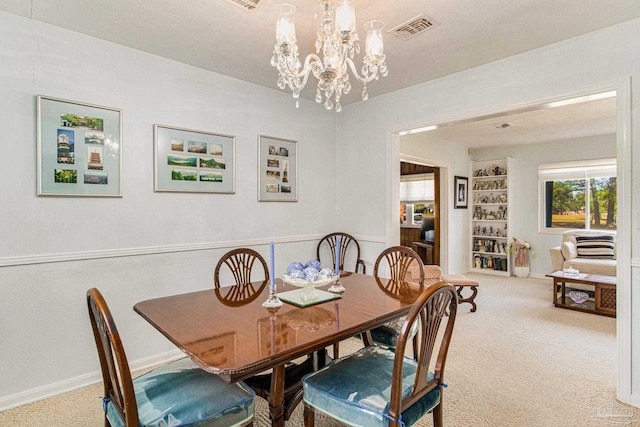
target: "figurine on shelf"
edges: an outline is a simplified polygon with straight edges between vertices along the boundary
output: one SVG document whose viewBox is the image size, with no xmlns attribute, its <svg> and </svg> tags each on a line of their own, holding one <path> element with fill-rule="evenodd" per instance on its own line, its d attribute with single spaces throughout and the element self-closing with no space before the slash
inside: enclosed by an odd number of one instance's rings
<svg viewBox="0 0 640 427">
<path fill-rule="evenodd" d="M 481 267 L 481 257 L 478 255 L 477 254 L 474 258 L 474 267 L 478 269 L 482 268 Z"/>
<path fill-rule="evenodd" d="M 474 212 L 473 219 L 477 220 L 481 220 L 482 218 L 482 209 L 478 206 L 476 206 Z"/>
</svg>

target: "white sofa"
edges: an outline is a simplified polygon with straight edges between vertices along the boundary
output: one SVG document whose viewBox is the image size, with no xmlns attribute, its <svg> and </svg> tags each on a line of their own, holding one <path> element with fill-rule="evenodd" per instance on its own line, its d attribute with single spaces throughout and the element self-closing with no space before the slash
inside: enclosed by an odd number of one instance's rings
<svg viewBox="0 0 640 427">
<path fill-rule="evenodd" d="M 584 273 L 613 276 L 616 276 L 615 241 L 616 232 L 605 230 L 570 230 L 563 233 L 562 241 L 561 245 L 550 249 L 551 260 L 552 264 L 552 271 L 560 271 L 571 267 L 580 271 L 580 273 Z M 576 241 L 576 237 L 581 236 L 583 237 L 604 236 L 602 235 L 613 236 L 614 251 L 612 259 L 593 257 L 582 257 L 578 255 L 578 250 Z"/>
</svg>

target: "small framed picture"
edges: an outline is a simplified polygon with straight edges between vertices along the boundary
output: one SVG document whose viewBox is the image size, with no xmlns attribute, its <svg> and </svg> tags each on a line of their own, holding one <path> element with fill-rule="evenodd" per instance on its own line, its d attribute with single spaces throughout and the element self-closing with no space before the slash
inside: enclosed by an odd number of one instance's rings
<svg viewBox="0 0 640 427">
<path fill-rule="evenodd" d="M 468 208 L 468 177 L 456 176 L 454 178 L 454 209 L 462 208 L 464 209 Z"/>
<path fill-rule="evenodd" d="M 84 196 L 121 197 L 122 157 L 122 110 L 113 108 L 42 96 L 37 96 L 37 195 L 42 196 Z"/>
<path fill-rule="evenodd" d="M 258 139 L 258 201 L 287 201 L 296 202 L 298 190 L 297 187 L 297 142 L 295 141 L 261 135 Z"/>
<path fill-rule="evenodd" d="M 193 192 L 216 193 L 235 193 L 235 137 L 232 136 L 155 124 L 154 129 L 155 151 L 155 192 Z"/>
</svg>

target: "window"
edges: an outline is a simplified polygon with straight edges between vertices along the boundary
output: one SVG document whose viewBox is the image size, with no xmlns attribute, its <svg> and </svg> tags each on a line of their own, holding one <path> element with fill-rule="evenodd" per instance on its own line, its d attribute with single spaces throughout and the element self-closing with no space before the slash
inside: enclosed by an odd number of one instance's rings
<svg viewBox="0 0 640 427">
<path fill-rule="evenodd" d="M 434 211 L 434 173 L 422 174 L 405 175 L 401 176 L 400 187 L 400 215 L 401 223 L 406 224 L 422 224 L 423 214 L 432 215 Z"/>
<path fill-rule="evenodd" d="M 541 225 L 542 230 L 559 232 L 569 229 L 616 229 L 617 213 L 617 194 L 616 159 L 602 159 L 589 161 L 562 163 L 541 164 L 539 168 Z"/>
<path fill-rule="evenodd" d="M 417 202 L 434 201 L 434 177 L 433 172 L 429 174 L 423 174 L 407 175 L 401 176 L 400 185 L 400 201 L 410 203 Z"/>
</svg>

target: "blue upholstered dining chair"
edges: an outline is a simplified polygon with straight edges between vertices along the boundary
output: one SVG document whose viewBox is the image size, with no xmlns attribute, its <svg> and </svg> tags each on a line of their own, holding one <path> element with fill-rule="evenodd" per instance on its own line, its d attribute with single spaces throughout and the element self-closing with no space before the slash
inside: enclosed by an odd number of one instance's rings
<svg viewBox="0 0 640 427">
<path fill-rule="evenodd" d="M 119 334 L 107 304 L 98 289 L 92 288 L 87 291 L 87 300 L 90 319 L 101 366 L 104 387 L 103 408 L 105 412 L 105 427 L 152 427 L 201 425 L 225 427 L 230 426 L 252 426 L 254 414 L 253 403 L 255 393 L 242 383 L 229 384 L 217 376 L 201 369 L 188 358 L 183 358 L 146 373 L 133 379 Z"/>
<path fill-rule="evenodd" d="M 380 279 L 380 274 L 384 269 L 388 270 L 391 282 L 399 284 L 408 279 L 408 272 L 416 270 L 412 267 L 418 266 L 417 271 L 419 273 L 411 279 L 421 287 L 424 283 L 424 266 L 422 261 L 418 254 L 410 248 L 403 246 L 395 246 L 385 249 L 378 257 L 374 265 L 374 270 L 373 274 L 375 278 Z M 366 334 L 366 338 L 370 337 L 374 343 L 391 348 L 395 347 L 404 319 L 405 318 L 401 318 L 387 324 L 373 329 Z M 365 343 L 370 344 L 367 339 L 365 339 Z"/>
<path fill-rule="evenodd" d="M 395 351 L 377 346 L 369 346 L 336 361 L 326 367 L 303 378 L 304 401 L 304 426 L 310 427 L 314 425 L 314 412 L 321 412 L 343 423 L 354 426 L 411 426 L 428 412 L 433 412 L 433 425 L 439 427 L 443 426 L 442 392 L 445 364 L 457 312 L 457 297 L 455 288 L 450 284 L 439 282 L 423 290 L 404 321 Z M 419 323 L 417 357 L 413 359 L 405 356 L 407 345 L 411 342 L 410 331 L 414 323 Z"/>
</svg>

